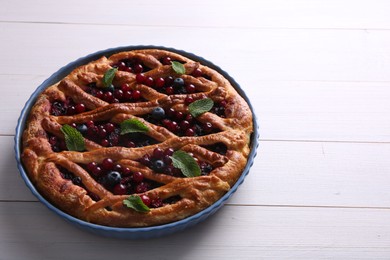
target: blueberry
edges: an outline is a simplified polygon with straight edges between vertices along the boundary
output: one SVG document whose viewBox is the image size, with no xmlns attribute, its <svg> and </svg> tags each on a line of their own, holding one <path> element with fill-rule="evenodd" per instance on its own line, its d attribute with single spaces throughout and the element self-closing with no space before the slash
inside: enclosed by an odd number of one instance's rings
<svg viewBox="0 0 390 260">
<path fill-rule="evenodd" d="M 106 89 L 107 91 L 112 92 L 116 89 L 115 88 L 113 84 L 110 84 Z"/>
<path fill-rule="evenodd" d="M 165 118 L 165 113 L 164 109 L 160 107 L 155 107 L 157 108 L 154 108 L 151 114 L 152 118 L 157 119 L 155 120 L 160 120 L 164 118 Z"/>
<path fill-rule="evenodd" d="M 76 129 L 82 134 L 85 134 L 87 132 L 88 128 L 85 124 L 79 124 L 81 125 L 77 125 Z"/>
<path fill-rule="evenodd" d="M 176 88 L 180 88 L 184 87 L 184 80 L 181 78 L 176 78 L 173 83 L 173 86 Z"/>
<path fill-rule="evenodd" d="M 55 116 L 59 116 L 65 114 L 66 112 L 66 108 L 63 103 L 62 103 L 58 101 L 54 101 L 51 108 L 51 114 Z"/>
<path fill-rule="evenodd" d="M 115 171 L 110 171 L 107 175 L 105 180 L 107 185 L 110 186 L 114 186 L 119 183 L 120 183 L 120 182 L 122 178 L 121 179 L 121 174 L 119 172 Z"/>
<path fill-rule="evenodd" d="M 164 164 L 163 160 L 156 160 L 155 162 L 154 160 L 153 166 L 154 170 L 158 171 L 156 172 L 162 171 L 165 166 L 165 162 Z"/>
<path fill-rule="evenodd" d="M 74 177 L 72 180 L 73 184 L 80 186 L 82 183 L 82 181 L 80 177 Z"/>
</svg>

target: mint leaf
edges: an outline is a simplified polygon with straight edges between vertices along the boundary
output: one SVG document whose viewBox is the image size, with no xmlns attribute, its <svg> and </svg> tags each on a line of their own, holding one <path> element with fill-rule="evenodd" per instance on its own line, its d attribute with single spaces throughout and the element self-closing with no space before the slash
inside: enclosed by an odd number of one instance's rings
<svg viewBox="0 0 390 260">
<path fill-rule="evenodd" d="M 128 133 L 145 132 L 149 131 L 149 128 L 143 123 L 137 119 L 133 118 L 134 119 L 128 119 L 124 121 L 120 124 L 121 132 L 120 134 L 123 135 Z"/>
<path fill-rule="evenodd" d="M 108 70 L 107 70 L 104 75 L 103 78 L 103 84 L 105 88 L 106 86 L 106 88 L 110 86 L 111 85 L 113 80 L 115 76 L 115 74 L 118 69 L 116 68 L 112 68 Z"/>
<path fill-rule="evenodd" d="M 172 69 L 178 74 L 185 74 L 186 70 L 185 72 L 185 68 L 183 64 L 179 62 L 175 61 L 173 61 L 171 62 L 172 66 Z"/>
<path fill-rule="evenodd" d="M 74 128 L 69 125 L 63 125 L 60 130 L 61 130 L 64 135 L 66 145 L 69 151 L 84 151 L 85 149 L 85 143 L 84 138 L 81 133 Z"/>
<path fill-rule="evenodd" d="M 192 156 L 185 152 L 181 150 L 177 150 L 179 151 L 175 151 L 171 157 L 173 166 L 181 170 L 183 174 L 187 177 L 193 177 L 200 176 L 201 174 L 201 170 L 198 164 Z"/>
<path fill-rule="evenodd" d="M 131 208 L 138 212 L 142 212 L 145 213 L 150 211 L 150 208 L 144 204 L 144 203 L 140 197 L 135 195 L 131 195 L 126 199 L 123 200 L 123 204 L 129 208 Z"/>
<path fill-rule="evenodd" d="M 193 117 L 197 117 L 206 112 L 210 111 L 214 105 L 214 101 L 209 98 L 207 98 L 203 99 L 197 100 L 191 103 L 188 107 L 190 113 Z"/>
</svg>

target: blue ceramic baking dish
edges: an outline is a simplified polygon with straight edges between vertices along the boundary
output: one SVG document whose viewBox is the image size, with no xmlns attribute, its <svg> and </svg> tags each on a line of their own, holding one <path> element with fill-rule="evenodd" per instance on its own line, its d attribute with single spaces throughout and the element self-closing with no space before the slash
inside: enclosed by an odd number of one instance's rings
<svg viewBox="0 0 390 260">
<path fill-rule="evenodd" d="M 243 182 L 253 164 L 257 152 L 259 133 L 258 125 L 253 108 L 247 96 L 236 81 L 220 68 L 204 58 L 195 55 L 181 50 L 159 46 L 149 46 L 128 46 L 113 48 L 96 52 L 72 62 L 60 69 L 43 82 L 34 92 L 25 104 L 17 123 L 14 148 L 18 168 L 25 183 L 31 191 L 44 205 L 64 219 L 84 230 L 100 235 L 109 237 L 131 239 L 142 239 L 159 237 L 183 230 L 204 220 L 210 216 L 223 206 L 226 201 L 235 193 L 237 189 Z M 163 225 L 137 228 L 120 228 L 98 225 L 78 219 L 60 210 L 43 197 L 36 189 L 29 179 L 20 159 L 21 150 L 22 136 L 28 114 L 36 99 L 43 90 L 59 81 L 71 72 L 75 68 L 98 59 L 103 56 L 109 56 L 115 53 L 132 50 L 141 49 L 149 49 L 151 48 L 162 49 L 177 53 L 199 62 L 202 64 L 214 69 L 223 75 L 234 86 L 237 91 L 246 101 L 252 110 L 253 116 L 254 131 L 251 138 L 251 150 L 246 167 L 244 169 L 242 174 L 236 183 L 227 193 L 211 206 L 196 214 L 181 220 Z"/>
</svg>

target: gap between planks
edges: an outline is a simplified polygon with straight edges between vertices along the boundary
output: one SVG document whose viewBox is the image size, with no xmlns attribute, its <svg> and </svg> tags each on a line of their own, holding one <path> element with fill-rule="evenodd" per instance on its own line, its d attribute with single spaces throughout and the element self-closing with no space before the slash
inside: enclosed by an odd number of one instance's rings
<svg viewBox="0 0 390 260">
<path fill-rule="evenodd" d="M 312 143 L 342 143 L 349 144 L 347 143 L 356 144 L 390 144 L 390 142 L 384 141 L 353 141 L 345 140 L 347 141 L 339 140 L 301 140 L 295 139 L 297 140 L 291 139 L 264 139 L 260 138 L 259 141 L 262 142 L 293 142 Z M 0 134 L 0 137 L 15 137 L 15 135 L 9 134 Z"/>
<path fill-rule="evenodd" d="M 378 207 L 372 206 L 374 207 L 364 206 L 342 206 L 320 205 L 286 205 L 280 204 L 282 205 L 262 204 L 257 205 L 249 204 L 231 204 L 227 203 L 223 206 L 230 207 L 262 207 L 267 208 L 265 207 L 276 208 L 312 208 L 333 209 L 347 209 L 378 210 L 390 210 L 390 207 Z M 0 200 L 0 203 L 41 203 L 40 201 L 36 200 Z"/>
<path fill-rule="evenodd" d="M 210 25 L 204 26 L 186 25 L 182 26 L 174 25 L 153 25 L 131 24 L 123 24 L 93 23 L 67 22 L 59 22 L 29 21 L 18 21 L 2 20 L 0 23 L 17 24 L 37 24 L 60 25 L 74 25 L 91 26 L 95 26 L 132 27 L 141 27 L 168 28 L 188 28 L 211 29 L 228 29 L 237 30 L 248 29 L 271 30 L 327 30 L 350 31 L 390 31 L 390 29 L 386 28 L 378 28 L 374 27 L 370 28 L 344 28 L 330 27 L 326 28 L 320 27 L 317 28 L 305 27 L 298 28 L 294 27 L 282 27 L 260 26 L 219 26 L 215 25 L 211 26 Z"/>
</svg>

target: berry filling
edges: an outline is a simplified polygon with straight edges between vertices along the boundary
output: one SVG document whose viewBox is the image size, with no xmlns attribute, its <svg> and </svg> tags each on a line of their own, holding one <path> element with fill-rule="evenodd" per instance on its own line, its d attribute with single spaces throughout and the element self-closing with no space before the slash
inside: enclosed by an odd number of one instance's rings
<svg viewBox="0 0 390 260">
<path fill-rule="evenodd" d="M 185 83 L 184 79 L 179 77 L 174 79 L 171 75 L 164 78 L 160 77 L 155 78 L 149 77 L 142 73 L 136 74 L 136 82 L 139 84 L 143 84 L 152 88 L 161 93 L 169 95 L 178 94 L 191 94 L 199 92 L 194 84 L 189 83 Z"/>
<path fill-rule="evenodd" d="M 53 135 L 49 134 L 48 135 L 48 140 L 51 146 L 51 147 L 54 152 L 60 152 L 64 150 L 67 150 L 66 144 L 64 140 Z"/>
<path fill-rule="evenodd" d="M 131 89 L 129 85 L 125 83 L 119 86 L 110 85 L 109 87 L 105 88 L 98 88 L 95 83 L 91 83 L 86 87 L 85 91 L 93 96 L 98 98 L 106 102 L 111 103 L 121 103 L 130 102 L 135 103 L 140 102 L 144 102 L 147 100 L 142 97 L 142 93 L 138 90 Z"/>
<path fill-rule="evenodd" d="M 146 179 L 141 172 L 136 171 L 132 171 L 127 167 L 119 164 L 115 162 L 109 158 L 105 158 L 100 164 L 96 162 L 91 162 L 83 166 L 86 171 L 99 183 L 107 189 L 116 195 L 122 195 L 138 193 L 143 193 L 151 189 L 155 188 L 160 185 L 152 181 Z"/>
<path fill-rule="evenodd" d="M 144 119 L 149 122 L 156 125 L 162 126 L 166 128 L 177 135 L 182 136 L 200 136 L 219 132 L 220 130 L 213 126 L 212 122 L 207 122 L 203 123 L 199 121 L 190 114 L 187 114 L 180 111 L 177 111 L 172 108 L 165 108 L 157 107 L 152 110 L 152 112 L 143 116 Z"/>
<path fill-rule="evenodd" d="M 227 105 L 227 101 L 225 100 L 223 100 L 217 103 L 214 103 L 214 105 L 212 109 L 211 108 L 210 112 L 215 114 L 223 118 L 227 117 L 226 116 L 225 113 L 225 109 Z"/>
<path fill-rule="evenodd" d="M 106 189 L 113 193 L 115 195 L 127 195 L 144 193 L 152 189 L 155 189 L 161 185 L 151 180 L 146 179 L 142 173 L 138 171 L 131 171 L 128 167 L 121 165 L 109 158 L 105 158 L 100 164 L 96 162 L 90 162 L 82 167 L 99 183 Z M 141 194 L 140 197 L 145 204 L 149 207 L 154 208 L 160 207 L 168 203 L 172 203 L 179 199 L 173 200 L 170 197 L 170 200 L 164 201 L 157 197 L 151 198 L 145 194 Z"/>
<path fill-rule="evenodd" d="M 114 123 L 106 122 L 100 122 L 96 123 L 92 121 L 87 122 L 82 124 L 76 124 L 75 128 L 76 127 L 84 137 L 101 145 L 104 147 L 120 146 L 129 148 L 140 147 L 156 144 L 157 142 L 156 140 L 142 133 L 130 133 L 122 135 L 120 134 L 121 130 L 119 125 Z"/>
<path fill-rule="evenodd" d="M 91 199 L 95 201 L 99 201 L 100 200 L 99 196 L 87 190 L 85 186 L 84 186 L 80 177 L 74 175 L 74 174 L 63 167 L 57 165 L 58 168 L 60 172 L 62 178 L 73 181 L 72 182 L 72 183 L 83 188 L 88 191 L 87 192 L 88 196 L 90 196 Z"/>
<path fill-rule="evenodd" d="M 158 173 L 164 174 L 176 177 L 182 177 L 180 178 L 186 177 L 182 173 L 180 169 L 176 168 L 173 166 L 171 157 L 174 152 L 174 149 L 170 148 L 163 150 L 157 147 L 153 151 L 151 155 L 147 154 L 137 160 L 149 168 Z M 213 166 L 205 161 L 201 161 L 197 158 L 191 153 L 189 153 L 195 160 L 198 164 L 201 170 L 201 175 L 207 175 L 213 170 Z"/>
<path fill-rule="evenodd" d="M 221 143 L 212 144 L 214 145 L 202 146 L 205 148 L 211 151 L 218 153 L 222 155 L 226 155 L 227 151 L 227 146 L 223 143 L 219 142 Z"/>
<path fill-rule="evenodd" d="M 72 98 L 68 98 L 64 101 L 54 100 L 51 104 L 50 114 L 55 116 L 72 115 L 79 114 L 88 111 L 84 103 L 75 103 Z"/>
<path fill-rule="evenodd" d="M 118 70 L 133 73 L 139 73 L 146 72 L 150 70 L 147 66 L 138 60 L 136 59 L 123 59 L 125 60 L 120 60 L 118 63 L 114 64 L 113 65 L 114 68 L 118 68 Z"/>
</svg>

